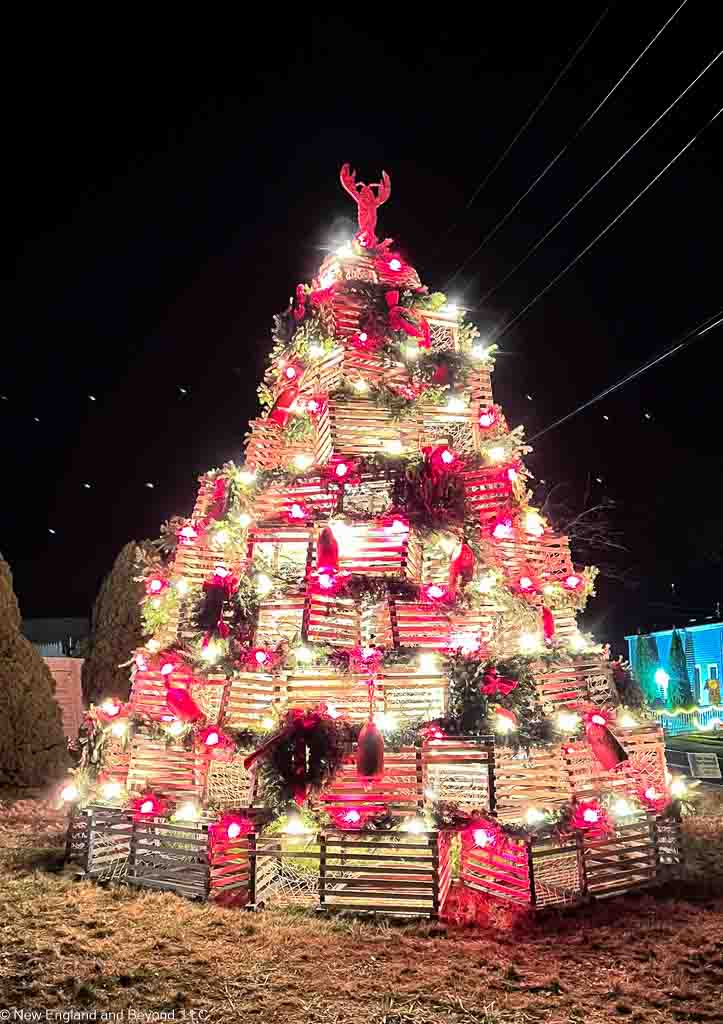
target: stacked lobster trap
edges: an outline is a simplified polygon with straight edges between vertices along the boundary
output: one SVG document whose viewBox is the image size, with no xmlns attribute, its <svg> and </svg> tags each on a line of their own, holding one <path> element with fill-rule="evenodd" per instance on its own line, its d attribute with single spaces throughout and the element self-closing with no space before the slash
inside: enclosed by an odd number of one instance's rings
<svg viewBox="0 0 723 1024">
<path fill-rule="evenodd" d="M 662 812 L 667 783 L 660 730 L 615 712 L 619 702 L 606 652 L 578 630 L 577 617 L 594 588 L 595 569 L 575 569 L 568 543 L 531 504 L 521 427 L 511 431 L 492 394 L 493 349 L 445 298 L 424 288 L 415 269 L 374 235 L 375 206 L 389 191 L 388 177 L 376 188 L 358 185 L 346 167 L 341 179 L 360 207 L 360 231 L 353 242 L 326 257 L 311 285 L 298 285 L 288 309 L 275 318 L 275 349 L 259 393 L 265 409 L 250 425 L 243 467 L 231 463 L 202 477 L 191 517 L 167 523 L 157 559 L 145 567 L 143 613 L 149 637 L 132 658 L 130 697 L 93 719 L 102 758 L 89 760 L 101 782 L 71 817 L 67 853 L 89 877 L 250 907 L 296 904 L 325 910 L 433 917 L 441 915 L 457 859 L 461 884 L 521 905 L 540 908 L 607 896 L 658 881 L 680 861 L 679 825 Z M 304 738 L 307 719 L 322 731 L 344 733 L 343 751 L 327 774 L 305 783 L 313 745 Z M 533 722 L 578 722 L 571 729 L 525 735 L 525 714 Z M 314 813 L 313 823 L 279 810 L 278 794 Z M 281 742 L 288 744 L 291 769 L 273 761 Z M 589 739 L 596 729 L 605 734 L 603 760 Z M 584 810 L 599 814 L 606 828 L 590 828 Z M 258 763 L 277 772 L 275 789 Z"/>
</svg>

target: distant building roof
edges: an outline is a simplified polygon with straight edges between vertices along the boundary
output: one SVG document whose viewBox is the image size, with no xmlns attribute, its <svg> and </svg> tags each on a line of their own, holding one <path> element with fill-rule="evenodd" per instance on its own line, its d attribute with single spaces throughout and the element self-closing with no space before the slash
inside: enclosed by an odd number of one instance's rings
<svg viewBox="0 0 723 1024">
<path fill-rule="evenodd" d="M 638 635 L 653 636 L 665 636 L 672 633 L 674 629 L 680 631 L 693 632 L 711 629 L 719 629 L 723 628 L 723 622 L 711 622 L 698 625 L 691 625 L 671 626 L 669 629 L 653 631 L 639 634 L 630 634 L 625 636 L 625 640 L 635 639 Z"/>
<path fill-rule="evenodd" d="M 76 641 L 88 635 L 90 631 L 90 624 L 87 618 L 43 618 L 23 619 L 21 628 L 23 635 L 34 644 L 45 644 L 66 641 L 69 637 Z"/>
</svg>

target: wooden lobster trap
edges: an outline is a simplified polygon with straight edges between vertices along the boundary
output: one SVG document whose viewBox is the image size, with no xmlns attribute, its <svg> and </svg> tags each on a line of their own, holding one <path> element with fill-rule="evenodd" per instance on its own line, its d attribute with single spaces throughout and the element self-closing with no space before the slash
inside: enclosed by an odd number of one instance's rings
<svg viewBox="0 0 723 1024">
<path fill-rule="evenodd" d="M 427 720 L 444 716 L 446 711 L 448 683 L 446 675 L 438 671 L 430 671 L 406 666 L 384 668 L 379 678 L 383 699 L 383 709 L 388 718 L 399 723 L 423 719 Z"/>
<path fill-rule="evenodd" d="M 544 839 L 508 837 L 501 842 L 479 847 L 471 838 L 464 838 L 462 845 L 460 874 L 464 885 L 507 902 L 532 909 L 569 905 L 581 902 L 585 896 L 585 888 L 581 841 L 576 834 L 564 837 Z"/>
<path fill-rule="evenodd" d="M 395 646 L 421 647 L 430 650 L 444 650 L 449 647 L 451 631 L 451 619 L 445 611 L 437 606 L 428 603 L 403 601 L 391 598 L 390 605 L 392 632 Z"/>
<path fill-rule="evenodd" d="M 673 856 L 679 857 L 679 845 L 670 842 L 675 835 L 675 829 L 670 826 L 663 829 L 663 843 L 659 834 L 658 823 L 653 815 L 640 812 L 616 824 L 611 834 L 599 836 L 584 833 L 582 840 L 586 889 L 590 896 L 599 899 L 639 889 L 659 882 L 668 875 L 674 863 Z"/>
<path fill-rule="evenodd" d="M 209 759 L 205 753 L 184 747 L 178 744 L 168 744 L 137 732 L 131 741 L 128 773 L 126 786 L 129 791 L 151 790 L 164 797 L 201 799 L 205 791 Z"/>
<path fill-rule="evenodd" d="M 419 431 L 415 418 L 396 419 L 390 410 L 362 397 L 329 398 L 330 433 L 333 450 L 349 456 L 367 456 L 382 452 L 416 451 L 419 447 Z"/>
<path fill-rule="evenodd" d="M 660 792 L 665 789 L 665 751 L 663 733 L 657 724 L 645 725 L 627 729 L 613 723 L 611 729 L 628 755 L 628 760 L 612 770 L 603 768 L 595 757 L 589 744 L 583 740 L 565 744 L 564 757 L 572 795 L 578 799 L 586 799 L 597 796 L 601 792 L 618 792 L 624 796 L 651 785 Z"/>
<path fill-rule="evenodd" d="M 320 806 L 329 813 L 341 810 L 348 811 L 358 811 L 362 818 L 368 815 L 378 816 L 391 815 L 397 819 L 416 814 L 423 807 L 421 750 L 417 747 L 407 747 L 397 752 L 385 752 L 383 773 L 379 778 L 364 780 L 357 773 L 355 755 L 346 759 L 330 786 L 320 796 Z"/>
<path fill-rule="evenodd" d="M 526 811 L 531 808 L 557 809 L 568 803 L 572 797 L 571 783 L 559 748 L 532 748 L 528 751 L 521 749 L 515 751 L 511 748 L 497 745 L 494 751 L 494 774 L 495 814 L 501 822 L 512 822 L 524 819 Z"/>
<path fill-rule="evenodd" d="M 320 862 L 320 837 L 307 833 L 299 835 L 278 834 L 250 836 L 250 853 L 254 879 L 252 909 L 261 910 L 271 907 L 299 906 L 304 907 L 316 906 L 318 902 Z"/>
<path fill-rule="evenodd" d="M 466 811 L 493 810 L 495 805 L 495 778 L 494 739 L 489 736 L 444 736 L 443 738 L 424 740 L 421 751 L 424 801 L 433 802 L 453 802 Z"/>
<path fill-rule="evenodd" d="M 576 710 L 579 705 L 590 701 L 601 704 L 610 699 L 611 670 L 608 663 L 601 656 L 579 656 L 567 664 L 556 665 L 550 668 L 540 665 L 535 665 L 535 679 L 539 696 L 542 702 L 552 710 Z"/>
<path fill-rule="evenodd" d="M 220 811 L 252 807 L 257 799 L 257 778 L 254 768 L 246 769 L 244 763 L 246 752 L 234 754 L 230 761 L 220 761 L 211 759 L 209 763 L 205 800 L 207 805 Z"/>
<path fill-rule="evenodd" d="M 319 907 L 322 911 L 383 914 L 396 916 L 438 918 L 442 909 L 451 883 L 450 838 L 447 832 L 428 831 L 420 833 L 405 832 L 327 830 L 320 835 Z"/>
<path fill-rule="evenodd" d="M 329 705 L 340 714 L 354 722 L 365 722 L 369 714 L 369 693 L 367 685 L 368 677 L 353 673 L 343 674 L 333 669 L 319 669 L 299 670 L 285 674 L 279 685 L 278 698 L 282 703 L 292 707 L 300 706 L 310 708 L 323 704 Z M 377 687 L 374 694 L 373 711 L 383 711 L 383 698 L 381 688 Z"/>
<path fill-rule="evenodd" d="M 240 728 L 258 726 L 263 719 L 268 716 L 273 705 L 278 698 L 278 682 L 272 674 L 259 672 L 236 672 L 226 683 L 219 721 L 227 728 Z"/>
<path fill-rule="evenodd" d="M 75 811 L 70 819 L 66 843 L 66 860 L 78 864 L 87 876 L 100 881 L 121 881 L 125 879 L 129 862 L 133 824 L 131 813 L 125 810 L 99 805 L 89 805 L 82 809 Z"/>
</svg>

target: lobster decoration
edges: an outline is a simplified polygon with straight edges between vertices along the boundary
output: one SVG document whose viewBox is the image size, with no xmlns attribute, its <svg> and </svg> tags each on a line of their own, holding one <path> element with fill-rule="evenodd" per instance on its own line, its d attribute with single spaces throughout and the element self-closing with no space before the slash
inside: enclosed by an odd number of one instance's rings
<svg viewBox="0 0 723 1024">
<path fill-rule="evenodd" d="M 378 242 L 375 233 L 377 222 L 377 208 L 389 199 L 391 192 L 391 183 L 388 175 L 384 170 L 381 183 L 366 184 L 362 182 L 356 183 L 356 170 L 352 171 L 349 164 L 345 163 L 341 169 L 340 178 L 342 186 L 357 204 L 359 229 L 355 237 L 364 248 L 373 248 Z"/>
</svg>

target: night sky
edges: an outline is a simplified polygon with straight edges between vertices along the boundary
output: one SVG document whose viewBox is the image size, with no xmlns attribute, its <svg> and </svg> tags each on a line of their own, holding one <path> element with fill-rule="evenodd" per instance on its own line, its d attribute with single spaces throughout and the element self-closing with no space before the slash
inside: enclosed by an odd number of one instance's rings
<svg viewBox="0 0 723 1024">
<path fill-rule="evenodd" d="M 329 245 L 352 235 L 354 209 L 337 183 L 340 163 L 350 160 L 362 180 L 377 181 L 383 167 L 392 175 L 392 198 L 380 213 L 380 231 L 393 237 L 430 287 L 439 289 L 573 134 L 678 4 L 612 4 L 587 46 L 471 206 L 469 198 L 597 19 L 604 5 L 506 5 L 507 14 L 409 10 L 386 14 L 376 5 L 357 5 L 346 15 L 256 18 L 237 27 L 222 21 L 117 27 L 61 22 L 38 37 L 19 29 L 5 73 L 5 207 L 15 256 L 6 296 L 0 399 L 4 481 L 0 536 L 25 617 L 87 615 L 101 579 L 125 541 L 156 535 L 162 520 L 191 510 L 198 474 L 239 455 L 247 421 L 257 411 L 255 389 L 269 352 L 271 315 L 285 306 L 297 281 L 309 281 Z M 571 503 L 611 498 L 628 552 L 617 558 L 628 578 L 602 583 L 585 624 L 619 647 L 623 631 L 705 620 L 722 597 L 720 328 L 716 329 L 672 359 L 542 438 L 528 464 L 538 479 L 562 481 Z M 721 308 L 721 117 L 578 265 L 503 336 L 493 385 L 512 427 L 520 422 L 534 435 Z M 713 4 L 689 0 L 653 47 L 559 162 L 461 274 L 448 294 L 473 308 L 557 218 L 686 86 L 719 50 Z M 722 58 L 668 116 L 519 271 L 473 315 L 484 334 L 514 315 L 712 118 L 720 105 Z"/>
</svg>

